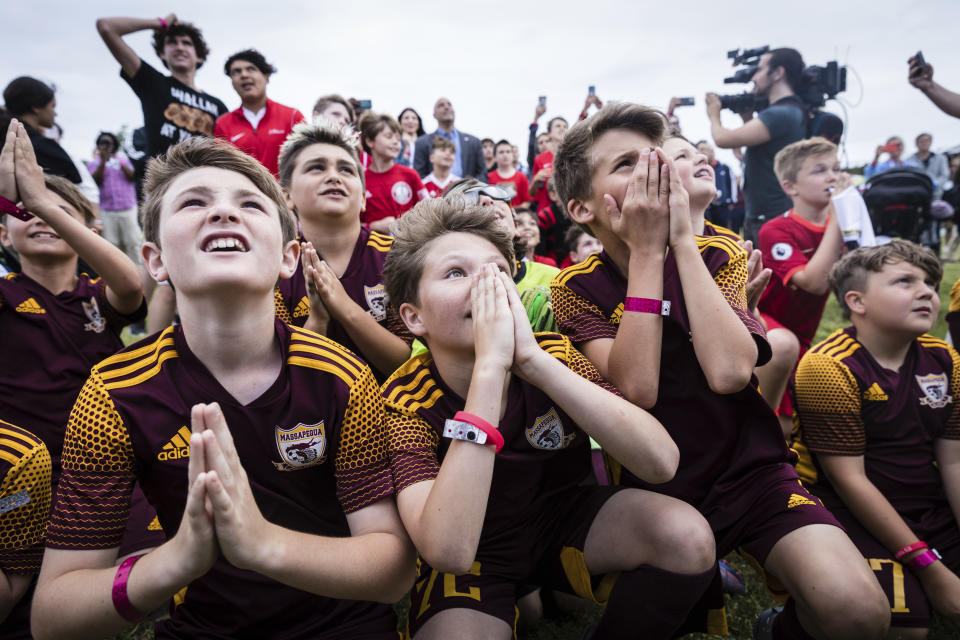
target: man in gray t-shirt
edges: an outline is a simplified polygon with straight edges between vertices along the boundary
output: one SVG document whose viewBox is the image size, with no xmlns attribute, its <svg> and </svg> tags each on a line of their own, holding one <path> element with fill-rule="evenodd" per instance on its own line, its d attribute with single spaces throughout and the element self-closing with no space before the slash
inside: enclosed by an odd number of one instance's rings
<svg viewBox="0 0 960 640">
<path fill-rule="evenodd" d="M 718 95 L 709 92 L 706 97 L 707 112 L 711 122 L 711 131 L 717 146 L 723 148 L 747 147 L 744 157 L 744 192 L 746 211 L 742 236 L 756 245 L 759 229 L 765 222 L 789 209 L 792 203 L 783 191 L 773 169 L 775 155 L 781 148 L 806 136 L 806 107 L 795 94 L 795 89 L 800 85 L 804 64 L 798 51 L 780 47 L 762 55 L 752 81 L 754 85 L 752 93 L 769 99 L 770 106 L 760 111 L 754 119 L 752 109 L 740 113 L 745 125 L 735 129 L 724 129 L 720 119 L 721 104 Z"/>
</svg>

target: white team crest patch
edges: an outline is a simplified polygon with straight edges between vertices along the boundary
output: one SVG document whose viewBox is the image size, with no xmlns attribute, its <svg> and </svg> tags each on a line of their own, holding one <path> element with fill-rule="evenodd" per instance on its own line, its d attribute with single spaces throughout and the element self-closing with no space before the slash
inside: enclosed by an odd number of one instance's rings
<svg viewBox="0 0 960 640">
<path fill-rule="evenodd" d="M 771 253 L 774 259 L 779 260 L 785 260 L 791 257 L 793 252 L 793 247 L 788 243 L 781 242 L 774 244 L 771 250 Z"/>
<path fill-rule="evenodd" d="M 405 182 L 400 181 L 394 184 L 391 189 L 391 195 L 394 201 L 400 205 L 405 205 L 411 201 L 413 194 L 411 187 Z"/>
<path fill-rule="evenodd" d="M 566 448 L 575 437 L 575 433 L 565 434 L 564 427 L 554 407 L 545 414 L 537 418 L 534 424 L 525 430 L 525 434 L 528 441 L 534 448 L 545 450 L 556 450 Z"/>
<path fill-rule="evenodd" d="M 948 379 L 946 373 L 915 376 L 920 389 L 924 392 L 925 397 L 919 399 L 921 404 L 936 409 L 942 408 L 952 401 L 952 396 L 947 393 L 948 389 Z"/>
<path fill-rule="evenodd" d="M 370 315 L 379 322 L 386 318 L 386 303 L 384 286 L 382 283 L 371 287 L 364 285 L 363 289 L 365 298 L 368 306 Z"/>
<path fill-rule="evenodd" d="M 82 301 L 82 306 L 89 322 L 84 324 L 85 331 L 92 331 L 99 334 L 103 332 L 106 327 L 106 322 L 99 310 L 98 302 L 95 297 L 91 297 L 89 302 Z"/>
<path fill-rule="evenodd" d="M 297 470 L 321 464 L 325 461 L 325 457 L 327 440 L 325 434 L 324 421 L 311 425 L 300 423 L 290 429 L 284 429 L 276 427 L 275 435 L 278 448 L 282 461 L 273 463 L 278 470 L 285 471 Z"/>
</svg>

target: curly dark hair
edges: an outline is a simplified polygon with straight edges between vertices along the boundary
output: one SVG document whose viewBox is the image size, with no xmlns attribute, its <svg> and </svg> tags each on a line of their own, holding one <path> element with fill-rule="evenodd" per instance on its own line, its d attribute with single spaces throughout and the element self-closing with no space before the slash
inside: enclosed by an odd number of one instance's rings
<svg viewBox="0 0 960 640">
<path fill-rule="evenodd" d="M 253 64 L 260 72 L 266 76 L 270 76 L 277 71 L 275 67 L 268 62 L 263 55 L 256 49 L 250 48 L 236 53 L 230 56 L 226 61 L 224 65 L 224 71 L 227 76 L 230 76 L 230 67 L 236 60 L 242 60 Z"/>
<path fill-rule="evenodd" d="M 154 31 L 153 42 L 153 48 L 158 57 L 162 56 L 164 46 L 168 38 L 183 35 L 188 36 L 192 41 L 199 61 L 196 68 L 198 69 L 203 65 L 209 54 L 209 49 L 199 28 L 198 28 L 191 23 L 178 21 L 165 29 L 161 28 Z M 169 68 L 166 61 L 161 60 L 166 68 Z"/>
</svg>

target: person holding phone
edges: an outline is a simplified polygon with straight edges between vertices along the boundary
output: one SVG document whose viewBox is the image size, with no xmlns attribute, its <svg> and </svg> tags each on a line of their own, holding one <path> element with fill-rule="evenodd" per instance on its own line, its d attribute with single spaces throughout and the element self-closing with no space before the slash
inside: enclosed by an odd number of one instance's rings
<svg viewBox="0 0 960 640">
<path fill-rule="evenodd" d="M 904 147 L 902 139 L 898 136 L 892 136 L 887 139 L 886 143 L 877 147 L 873 161 L 864 167 L 864 177 L 868 180 L 875 175 L 896 167 L 909 166 L 915 166 L 912 162 L 902 160 L 901 157 Z M 882 162 L 878 161 L 883 154 L 887 154 L 888 159 Z"/>
<path fill-rule="evenodd" d="M 933 66 L 925 62 L 922 53 L 919 52 L 908 60 L 909 69 L 908 76 L 908 82 L 921 91 L 941 110 L 951 116 L 960 118 L 960 95 L 940 85 L 933 80 Z"/>
</svg>

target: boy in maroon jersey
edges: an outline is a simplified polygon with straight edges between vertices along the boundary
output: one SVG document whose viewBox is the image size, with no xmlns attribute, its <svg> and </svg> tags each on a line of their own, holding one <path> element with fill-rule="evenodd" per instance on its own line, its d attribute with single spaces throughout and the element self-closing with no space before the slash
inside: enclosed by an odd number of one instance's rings
<svg viewBox="0 0 960 640">
<path fill-rule="evenodd" d="M 384 293 L 382 267 L 392 242 L 392 238 L 362 226 L 360 217 L 365 205 L 363 170 L 357 158 L 351 128 L 319 120 L 298 125 L 281 150 L 279 178 L 289 205 L 298 215 L 304 244 L 300 267 L 291 278 L 282 280 L 277 287 L 277 313 L 284 320 L 326 336 L 360 355 L 375 368 L 383 380 L 408 358 L 412 340 Z"/>
<path fill-rule="evenodd" d="M 276 319 L 273 292 L 277 278 L 294 274 L 299 253 L 294 220 L 274 179 L 257 161 L 221 139 L 190 138 L 148 166 L 144 215 L 144 261 L 154 277 L 172 281 L 182 322 L 95 365 L 75 405 L 68 428 L 61 481 L 33 608 L 34 635 L 112 635 L 130 624 L 167 612 L 171 597 L 187 584 L 185 598 L 168 621 L 155 625 L 156 637 L 395 638 L 395 617 L 387 602 L 396 601 L 411 584 L 415 560 L 394 506 L 380 395 L 369 367 L 334 342 Z M 133 478 L 138 478 L 170 537 L 164 545 L 112 568 Z"/>
<path fill-rule="evenodd" d="M 749 554 L 793 596 L 782 613 L 772 621 L 774 638 L 876 638 L 884 635 L 890 617 L 879 585 L 833 517 L 800 484 L 774 414 L 750 382 L 754 366 L 770 357 L 762 326 L 746 308 L 747 255 L 732 232 L 705 222 L 703 213 L 715 197 L 714 175 L 706 159 L 687 140 L 674 136 L 659 150 L 664 134 L 664 118 L 658 111 L 635 104 L 613 104 L 571 128 L 557 154 L 553 178 L 573 220 L 589 229 L 602 243 L 605 250 L 558 274 L 552 285 L 553 310 L 559 326 L 597 367 L 629 399 L 652 412 L 677 441 L 681 458 L 676 478 L 652 489 L 686 500 L 698 508 L 712 525 L 720 558 L 737 548 Z M 613 464 L 614 478 L 628 486 L 651 486 Z"/>
<path fill-rule="evenodd" d="M 396 120 L 390 115 L 365 112 L 358 122 L 362 149 L 370 155 L 370 164 L 365 173 L 366 187 L 366 205 L 361 217 L 363 222 L 372 230 L 388 234 L 394 221 L 420 201 L 430 197 L 425 189 L 418 173 L 414 169 L 394 163 L 401 146 L 401 129 Z"/>
<path fill-rule="evenodd" d="M 785 438 L 789 439 L 793 424 L 793 410 L 788 382 L 798 360 L 809 348 L 818 327 L 829 292 L 827 277 L 830 269 L 840 256 L 843 246 L 843 237 L 831 202 L 832 192 L 842 192 L 850 183 L 849 175 L 840 171 L 836 145 L 823 138 L 815 137 L 790 144 L 777 153 L 774 168 L 784 190 L 793 202 L 793 209 L 764 224 L 759 233 L 759 246 L 764 264 L 772 270 L 774 276 L 759 302 L 759 311 L 765 323 L 772 356 L 768 363 L 756 369 L 760 390 L 769 404 L 776 409 Z"/>
<path fill-rule="evenodd" d="M 512 238 L 488 208 L 467 206 L 462 199 L 438 199 L 422 203 L 400 221 L 385 269 L 387 289 L 410 330 L 429 345 L 431 351 L 409 360 L 383 386 L 400 515 L 423 559 L 411 598 L 408 629 L 416 638 L 511 638 L 515 632 L 517 588 L 521 582 L 554 587 L 609 605 L 592 638 L 635 638 L 641 628 L 645 638 L 669 638 L 712 579 L 715 562 L 710 530 L 696 511 L 677 500 L 638 490 L 579 486 L 590 471 L 588 434 L 622 456 L 637 474 L 657 483 L 672 477 L 678 452 L 661 426 L 644 411 L 620 398 L 564 336 L 550 333 L 533 334 L 511 275 L 515 267 Z"/>
<path fill-rule="evenodd" d="M 529 183 L 526 176 L 515 168 L 515 158 L 512 145 L 506 140 L 500 140 L 495 147 L 496 168 L 487 174 L 488 184 L 497 185 L 512 193 L 511 205 L 516 208 L 529 201 Z"/>
<path fill-rule="evenodd" d="M 797 427 L 794 443 L 801 457 L 798 467 L 816 495 L 833 511 L 871 566 L 888 596 L 892 624 L 903 638 L 924 638 L 930 624 L 930 605 L 956 625 L 960 620 L 960 531 L 957 526 L 960 507 L 960 355 L 945 343 L 927 334 L 936 321 L 939 308 L 938 288 L 943 269 L 932 252 L 907 241 L 895 240 L 883 246 L 855 249 L 830 270 L 830 284 L 851 327 L 838 330 L 803 356 L 796 373 Z"/>
<path fill-rule="evenodd" d="M 432 172 L 422 179 L 425 188 L 431 197 L 441 197 L 448 186 L 461 178 L 451 173 L 455 158 L 456 147 L 453 142 L 441 136 L 435 136 L 430 155 L 430 161 L 432 168 Z"/>
</svg>

